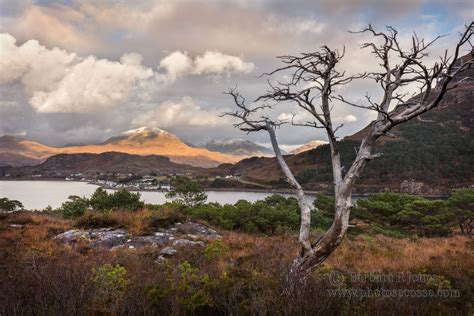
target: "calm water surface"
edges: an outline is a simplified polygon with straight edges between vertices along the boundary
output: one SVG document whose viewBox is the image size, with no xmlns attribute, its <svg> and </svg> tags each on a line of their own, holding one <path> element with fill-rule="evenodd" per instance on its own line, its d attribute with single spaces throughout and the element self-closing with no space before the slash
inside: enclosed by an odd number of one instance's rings
<svg viewBox="0 0 474 316">
<path fill-rule="evenodd" d="M 44 209 L 49 205 L 54 208 L 58 207 L 72 195 L 83 196 L 87 197 L 91 196 L 98 186 L 84 182 L 62 181 L 0 181 L 0 198 L 5 197 L 17 200 L 23 203 L 25 209 Z M 217 202 L 223 204 L 228 203 L 233 204 L 239 200 L 244 199 L 252 202 L 263 199 L 273 193 L 254 192 L 214 191 L 207 191 L 208 202 Z M 142 198 L 146 203 L 161 204 L 167 201 L 163 193 L 159 192 L 141 192 Z M 287 193 L 281 195 L 290 196 Z"/>
</svg>

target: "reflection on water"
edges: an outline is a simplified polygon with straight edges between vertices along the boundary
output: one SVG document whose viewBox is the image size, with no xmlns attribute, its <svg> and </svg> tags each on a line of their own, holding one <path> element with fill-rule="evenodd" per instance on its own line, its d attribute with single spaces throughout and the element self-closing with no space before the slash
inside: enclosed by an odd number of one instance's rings
<svg viewBox="0 0 474 316">
<path fill-rule="evenodd" d="M 55 208 L 59 207 L 71 195 L 83 196 L 88 197 L 95 191 L 98 186 L 83 182 L 49 181 L 0 181 L 0 197 L 18 200 L 23 203 L 25 209 L 44 209 L 49 205 Z M 253 192 L 215 191 L 207 191 L 208 202 L 217 202 L 223 204 L 228 203 L 233 204 L 241 199 L 251 201 L 261 200 L 273 193 Z M 163 193 L 159 192 L 141 192 L 142 198 L 146 203 L 161 204 L 167 201 Z M 287 193 L 281 195 L 290 196 Z M 308 197 L 312 202 L 313 198 Z"/>
</svg>

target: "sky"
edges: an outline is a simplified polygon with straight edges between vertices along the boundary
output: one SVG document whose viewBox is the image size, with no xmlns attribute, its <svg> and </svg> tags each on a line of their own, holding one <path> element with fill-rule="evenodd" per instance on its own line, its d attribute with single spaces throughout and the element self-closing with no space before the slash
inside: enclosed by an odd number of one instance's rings
<svg viewBox="0 0 474 316">
<path fill-rule="evenodd" d="M 124 131 L 144 126 L 161 128 L 177 135 L 187 142 L 198 144 L 214 139 L 243 138 L 262 144 L 269 144 L 266 133 L 246 134 L 233 127 L 234 120 L 219 115 L 234 108 L 231 98 L 223 93 L 235 87 L 251 101 L 268 90 L 267 80 L 274 82 L 288 78 L 283 74 L 268 78 L 259 76 L 282 65 L 275 56 L 317 51 L 323 45 L 347 50 L 339 69 L 354 74 L 377 67 L 377 62 L 369 52 L 360 48 L 367 36 L 347 32 L 363 29 L 370 22 L 378 31 L 389 25 L 395 27 L 405 43 L 414 31 L 428 39 L 441 35 L 447 35 L 432 49 L 430 57 L 432 61 L 446 49 L 451 49 L 464 25 L 474 19 L 472 0 L 400 0 L 396 1 L 374 0 L 302 0 L 298 1 L 272 0 L 136 0 L 60 1 L 36 0 L 0 0 L 0 135 L 17 135 L 55 146 L 101 142 Z M 337 132 L 341 138 L 362 128 L 374 118 L 374 113 L 336 103 L 333 112 L 333 121 L 344 126 Z M 317 139 L 326 140 L 323 130 L 286 125 L 276 132 L 282 146 L 293 146 Z M 337 93 L 357 102 L 368 94 L 380 98 L 380 88 L 371 81 L 360 80 L 342 88 Z M 285 118 L 294 113 L 302 122 L 308 118 L 292 104 L 279 104 L 269 113 L 272 117 Z"/>
</svg>

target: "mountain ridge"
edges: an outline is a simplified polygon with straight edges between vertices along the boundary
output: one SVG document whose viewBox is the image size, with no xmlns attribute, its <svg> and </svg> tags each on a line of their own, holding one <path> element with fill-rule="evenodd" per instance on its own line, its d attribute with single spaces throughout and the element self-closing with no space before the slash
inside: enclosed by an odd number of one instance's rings
<svg viewBox="0 0 474 316">
<path fill-rule="evenodd" d="M 71 174 L 81 173 L 84 176 L 95 177 L 99 174 L 106 174 L 115 173 L 141 175 L 146 175 L 152 173 L 162 174 L 191 173 L 202 172 L 203 168 L 195 167 L 187 165 L 174 163 L 168 157 L 156 155 L 136 155 L 118 152 L 106 152 L 98 154 L 90 153 L 57 154 L 48 158 L 43 162 L 35 166 L 13 167 L 6 167 L 2 168 L 4 173 L 8 173 L 12 177 L 30 177 L 39 174 L 43 177 L 48 178 L 68 177 Z"/>
<path fill-rule="evenodd" d="M 386 190 L 415 194 L 434 195 L 448 194 L 454 188 L 470 186 L 474 183 L 474 80 L 463 81 L 446 95 L 439 107 L 423 115 L 423 120 L 412 120 L 391 130 L 396 138 L 381 137 L 373 152 L 382 153 L 382 157 L 369 162 L 355 188 L 355 193 L 365 193 Z M 322 145 L 314 149 L 285 157 L 287 163 L 300 183 L 307 189 L 331 193 L 333 189 L 332 174 L 329 145 Z M 218 167 L 222 173 L 234 174 L 248 181 L 283 188 L 290 188 L 274 158 L 251 158 L 242 160 L 235 164 L 224 164 Z M 339 142 L 339 150 L 341 154 L 343 167 L 347 170 L 355 157 L 355 150 L 369 128 L 365 127 L 359 131 L 346 137 Z M 470 70 L 469 76 L 474 70 Z"/>
<path fill-rule="evenodd" d="M 228 139 L 226 140 L 211 140 L 203 144 L 202 147 L 208 148 L 208 150 L 236 156 L 248 157 L 259 156 L 274 156 L 274 153 L 272 149 L 255 143 L 248 140 L 240 139 Z"/>
<path fill-rule="evenodd" d="M 317 140 L 313 140 L 298 147 L 290 151 L 289 153 L 293 155 L 297 154 L 314 149 L 322 145 L 328 144 L 328 142 L 327 141 Z"/>
<path fill-rule="evenodd" d="M 210 151 L 204 148 L 197 148 L 191 147 L 184 143 L 180 138 L 173 134 L 157 128 L 151 128 L 144 127 L 124 132 L 101 143 L 92 145 L 81 146 L 53 147 L 49 146 L 22 138 L 11 136 L 4 136 L 0 137 L 0 165 L 9 166 L 23 166 L 26 164 L 38 164 L 43 162 L 49 157 L 58 154 L 95 153 L 97 154 L 107 152 L 120 152 L 139 155 L 160 155 L 168 157 L 175 163 L 186 164 L 198 167 L 215 167 L 222 163 L 227 163 L 236 162 L 244 157 L 238 157 Z"/>
</svg>

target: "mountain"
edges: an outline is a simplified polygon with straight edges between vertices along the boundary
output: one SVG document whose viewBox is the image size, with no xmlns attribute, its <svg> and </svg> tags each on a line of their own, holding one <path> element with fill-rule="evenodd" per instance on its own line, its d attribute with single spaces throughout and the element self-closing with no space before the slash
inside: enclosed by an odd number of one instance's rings
<svg viewBox="0 0 474 316">
<path fill-rule="evenodd" d="M 248 140 L 238 139 L 232 139 L 228 140 L 212 140 L 202 145 L 209 150 L 214 152 L 218 152 L 235 156 L 242 157 L 274 156 L 274 153 L 272 149 L 256 144 Z"/>
<path fill-rule="evenodd" d="M 388 190 L 417 194 L 440 195 L 449 193 L 453 188 L 471 186 L 474 182 L 474 80 L 459 81 L 457 87 L 446 95 L 439 107 L 423 115 L 423 120 L 412 120 L 398 126 L 392 130 L 397 138 L 381 138 L 374 149 L 375 153 L 382 153 L 382 157 L 369 162 L 357 184 L 355 192 L 360 193 Z M 285 159 L 299 181 L 306 189 L 331 192 L 333 187 L 329 145 L 321 145 L 314 149 L 290 156 Z M 274 158 L 252 158 L 243 160 L 235 164 L 223 164 L 218 169 L 224 174 L 239 174 L 243 180 L 280 187 L 289 187 Z M 343 167 L 347 170 L 355 157 L 355 150 L 369 129 L 365 128 L 360 131 L 343 139 L 339 144 Z M 474 78 L 474 68 L 465 75 Z"/>
<path fill-rule="evenodd" d="M 175 135 L 157 128 L 151 128 L 144 127 L 133 130 L 127 131 L 102 143 L 94 145 L 61 147 L 51 147 L 35 142 L 20 138 L 9 136 L 4 136 L 0 138 L 0 166 L 20 166 L 36 164 L 43 162 L 47 158 L 53 155 L 58 154 L 93 153 L 98 154 L 106 152 L 119 152 L 137 155 L 159 155 L 169 157 L 172 162 L 200 167 L 214 167 L 222 163 L 236 162 L 240 159 L 237 157 L 216 152 L 212 152 L 204 148 L 194 148 L 186 144 Z"/>
<path fill-rule="evenodd" d="M 8 135 L 0 137 L 0 166 L 19 166 L 32 165 L 40 163 L 50 156 L 59 153 L 61 149 L 47 146 L 36 142 L 13 136 Z"/>
<path fill-rule="evenodd" d="M 319 140 L 315 140 L 307 143 L 291 151 L 290 150 L 290 154 L 294 154 L 293 155 L 308 151 L 313 149 L 317 147 L 328 143 L 329 142 Z"/>
<path fill-rule="evenodd" d="M 116 152 L 107 152 L 99 154 L 84 153 L 74 154 L 60 154 L 49 157 L 43 163 L 33 166 L 16 167 L 2 168 L 4 173 L 8 173 L 12 177 L 20 176 L 25 177 L 40 174 L 44 177 L 65 177 L 75 173 L 81 173 L 85 176 L 95 176 L 100 173 L 106 174 L 113 173 L 144 175 L 152 173 L 162 174 L 185 173 L 195 173 L 203 169 L 195 167 L 174 163 L 167 157 L 155 155 L 142 156 Z"/>
</svg>

